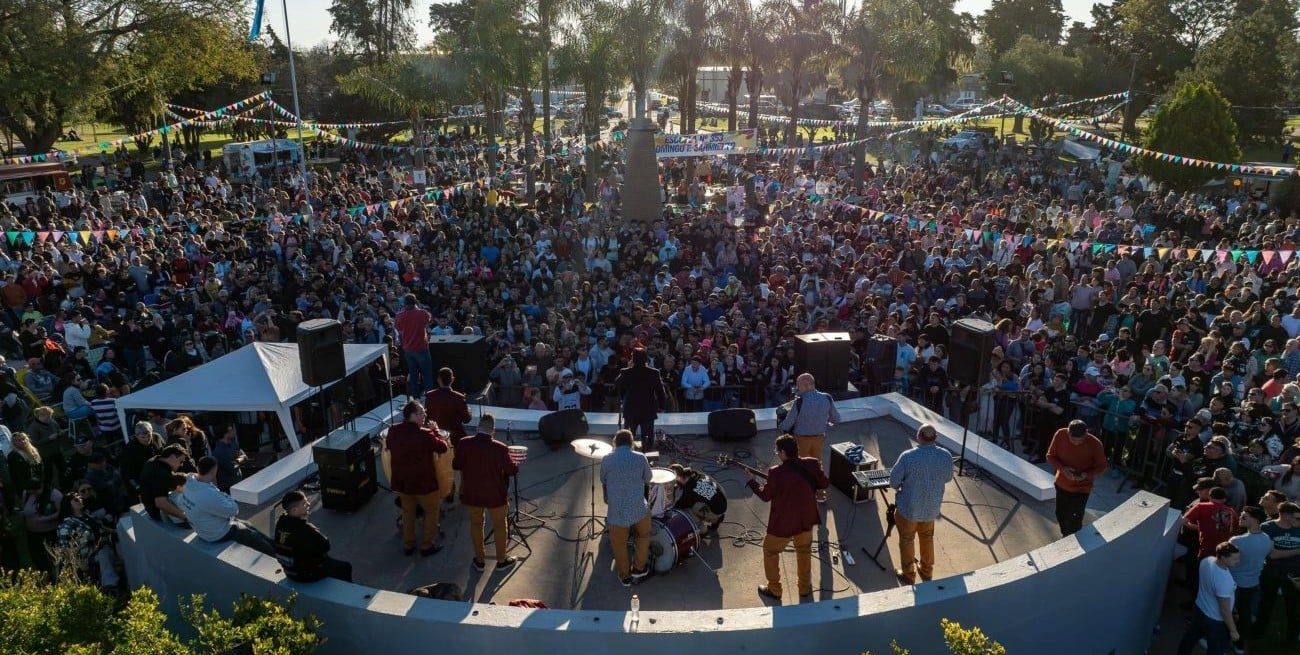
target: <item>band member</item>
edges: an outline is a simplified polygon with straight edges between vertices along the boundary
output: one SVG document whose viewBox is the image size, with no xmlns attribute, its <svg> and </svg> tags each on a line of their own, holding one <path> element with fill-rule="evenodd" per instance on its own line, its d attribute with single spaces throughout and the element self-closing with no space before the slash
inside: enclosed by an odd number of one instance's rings
<svg viewBox="0 0 1300 655">
<path fill-rule="evenodd" d="M 509 540 L 507 531 L 508 489 L 509 477 L 518 473 L 517 465 L 510 460 L 507 445 L 493 438 L 496 420 L 492 414 L 482 414 L 475 435 L 464 438 L 454 450 L 453 468 L 462 472 L 461 501 L 469 510 L 471 537 L 475 548 L 474 568 L 481 572 L 485 567 L 484 522 L 485 513 L 491 517 L 496 553 L 496 570 L 501 571 L 511 568 L 519 559 L 515 556 L 507 557 L 506 552 Z"/>
<path fill-rule="evenodd" d="M 716 531 L 724 519 L 728 504 L 727 498 L 723 488 L 715 479 L 704 473 L 679 464 L 673 464 L 670 468 L 675 472 L 678 492 L 674 508 L 692 513 L 700 525 L 710 532 Z"/>
<path fill-rule="evenodd" d="M 423 508 L 423 532 L 420 544 L 420 553 L 427 557 L 442 550 L 442 545 L 437 543 L 441 506 L 435 459 L 435 455 L 449 452 L 448 445 L 437 433 L 437 424 L 428 423 L 424 405 L 412 399 L 403 406 L 404 421 L 390 428 L 384 441 L 382 461 L 392 489 L 399 496 L 402 513 L 402 525 L 404 554 L 411 555 L 415 549 L 415 524 L 417 520 L 417 507 Z"/>
<path fill-rule="evenodd" d="M 810 373 L 802 373 L 796 380 L 797 397 L 792 408 L 779 426 L 781 430 L 795 436 L 798 447 L 798 457 L 802 458 L 809 457 L 817 459 L 820 465 L 826 430 L 830 424 L 840 422 L 841 418 L 830 395 L 815 390 L 815 379 Z M 826 500 L 826 493 L 824 485 L 816 494 L 816 501 L 823 504 Z"/>
<path fill-rule="evenodd" d="M 295 489 L 285 494 L 280 504 L 284 512 L 276 522 L 274 533 L 276 554 L 278 558 L 285 562 L 285 574 L 289 579 L 300 582 L 312 582 L 331 577 L 348 582 L 352 582 L 352 567 L 350 563 L 329 557 L 330 540 L 314 525 L 309 521 L 310 503 L 305 494 Z"/>
<path fill-rule="evenodd" d="M 786 546 L 793 542 L 796 554 L 798 591 L 800 598 L 812 595 L 811 574 L 812 528 L 821 522 L 815 500 L 817 492 L 826 489 L 829 483 L 818 458 L 799 456 L 800 448 L 793 436 L 786 434 L 778 437 L 775 445 L 780 464 L 770 467 L 766 483 L 759 485 L 752 472 L 747 471 L 749 488 L 762 500 L 770 503 L 767 531 L 763 544 L 763 558 L 766 584 L 758 586 L 758 594 L 780 601 L 782 594 L 780 575 L 780 557 Z"/>
<path fill-rule="evenodd" d="M 634 437 L 630 430 L 620 429 L 614 436 L 614 451 L 601 461 L 600 477 L 607 507 L 606 521 L 610 534 L 610 541 L 620 582 L 626 587 L 648 575 L 648 565 L 651 518 L 649 504 L 644 490 L 651 480 L 651 468 L 645 455 L 632 449 Z M 629 567 L 628 539 L 630 534 L 635 534 L 635 566 Z"/>
<path fill-rule="evenodd" d="M 466 434 L 464 424 L 472 420 L 465 394 L 456 391 L 452 388 L 455 378 L 452 368 L 444 367 L 437 372 L 437 388 L 426 393 L 425 402 L 429 420 L 448 432 L 451 444 L 454 448 Z"/>
<path fill-rule="evenodd" d="M 623 427 L 639 433 L 641 452 L 649 452 L 655 450 L 654 423 L 660 408 L 664 407 L 667 401 L 667 394 L 659 371 L 648 365 L 648 357 L 645 349 L 639 347 L 632 350 L 632 366 L 622 369 L 615 380 L 615 388 L 622 398 Z"/>
<path fill-rule="evenodd" d="M 952 454 L 937 444 L 938 434 L 934 425 L 924 424 L 919 428 L 916 436 L 917 446 L 902 453 L 891 470 L 890 486 L 898 490 L 895 517 L 899 533 L 900 561 L 903 566 L 894 573 L 903 584 L 915 584 L 918 571 L 917 564 L 916 542 L 919 536 L 920 548 L 919 574 L 923 581 L 932 579 L 935 560 L 934 549 L 934 523 L 940 515 L 945 486 L 952 478 Z"/>
<path fill-rule="evenodd" d="M 1084 513 L 1095 479 L 1104 473 L 1107 467 L 1104 446 L 1100 440 L 1089 432 L 1085 421 L 1074 419 L 1064 428 L 1058 429 L 1053 436 L 1047 452 L 1047 461 L 1055 469 L 1056 505 L 1056 516 L 1062 536 L 1072 535 L 1082 529 Z"/>
</svg>

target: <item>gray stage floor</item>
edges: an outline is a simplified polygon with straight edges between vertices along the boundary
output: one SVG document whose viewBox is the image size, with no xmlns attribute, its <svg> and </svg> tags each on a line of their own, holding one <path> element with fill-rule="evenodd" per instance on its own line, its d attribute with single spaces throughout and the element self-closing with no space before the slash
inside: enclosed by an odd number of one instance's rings
<svg viewBox="0 0 1300 655">
<path fill-rule="evenodd" d="M 522 509 L 540 519 L 520 522 L 532 551 L 512 542 L 510 553 L 526 558 L 510 572 L 494 573 L 490 546 L 487 572 L 473 571 L 467 512 L 461 505 L 442 513 L 445 549 L 432 557 L 403 556 L 392 494 L 382 490 L 355 514 L 344 514 L 314 507 L 312 520 L 332 539 L 334 555 L 353 562 L 356 582 L 399 592 L 434 582 L 452 582 L 466 590 L 467 600 L 505 604 L 516 598 L 537 598 L 554 608 L 626 610 L 633 592 L 640 596 L 642 610 L 701 610 L 771 605 L 755 591 L 764 580 L 760 545 L 769 508 L 746 488 L 744 471 L 712 464 L 719 452 L 764 469 L 773 459 L 775 433 L 767 432 L 744 444 L 714 442 L 706 436 L 677 438 L 695 457 L 661 457 L 659 465 L 680 461 L 712 472 L 724 485 L 731 505 L 717 537 L 704 537 L 697 548 L 704 561 L 693 558 L 667 575 L 655 575 L 628 589 L 617 581 L 607 536 L 588 540 L 584 526 L 591 513 L 589 462 L 568 448 L 552 451 L 533 434 L 515 436 L 517 443 L 529 446 L 529 459 L 519 474 Z M 949 484 L 936 534 L 936 578 L 958 575 L 1022 554 L 1058 539 L 1051 505 L 1008 494 L 987 480 L 964 476 Z M 815 537 L 813 584 L 818 590 L 811 601 L 845 597 L 899 585 L 891 572 L 898 553 L 894 535 L 879 558 L 886 570 L 879 569 L 862 549 L 876 550 L 885 528 L 883 502 L 854 503 L 834 488 L 823 510 L 823 524 Z M 827 444 L 856 441 L 889 465 L 909 446 L 910 432 L 888 418 L 836 426 L 828 433 Z M 797 603 L 793 553 L 788 551 L 781 560 L 786 604 Z M 264 507 L 248 516 L 257 527 L 269 531 L 276 513 Z M 857 564 L 848 567 L 839 555 L 841 549 L 850 551 Z M 597 495 L 596 514 L 603 517 L 604 509 Z"/>
</svg>

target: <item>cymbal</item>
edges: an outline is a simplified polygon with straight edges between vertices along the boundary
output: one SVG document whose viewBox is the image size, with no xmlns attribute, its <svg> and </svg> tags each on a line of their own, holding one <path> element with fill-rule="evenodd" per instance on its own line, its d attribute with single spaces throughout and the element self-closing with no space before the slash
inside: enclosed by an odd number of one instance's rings
<svg viewBox="0 0 1300 655">
<path fill-rule="evenodd" d="M 609 443 L 596 439 L 582 438 L 571 441 L 571 446 L 579 455 L 593 459 L 602 459 L 613 451 L 613 447 Z"/>
<path fill-rule="evenodd" d="M 672 469 L 655 467 L 651 469 L 652 473 L 651 483 L 656 485 L 669 483 L 676 481 L 676 473 Z"/>
</svg>

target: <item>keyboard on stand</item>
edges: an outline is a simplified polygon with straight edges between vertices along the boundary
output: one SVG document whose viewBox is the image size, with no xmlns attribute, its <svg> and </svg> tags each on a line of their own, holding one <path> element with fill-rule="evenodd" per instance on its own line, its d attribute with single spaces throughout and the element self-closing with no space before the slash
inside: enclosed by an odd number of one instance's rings
<svg viewBox="0 0 1300 655">
<path fill-rule="evenodd" d="M 890 487 L 890 482 L 891 468 L 883 468 L 861 471 L 854 471 L 852 474 L 857 484 L 864 489 L 871 490 L 884 489 Z"/>
</svg>

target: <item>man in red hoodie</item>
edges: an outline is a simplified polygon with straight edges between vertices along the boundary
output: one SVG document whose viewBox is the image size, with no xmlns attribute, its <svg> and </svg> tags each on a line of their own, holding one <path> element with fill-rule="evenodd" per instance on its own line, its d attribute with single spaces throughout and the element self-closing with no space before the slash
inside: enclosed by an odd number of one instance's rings
<svg viewBox="0 0 1300 655">
<path fill-rule="evenodd" d="M 1105 472 L 1107 465 L 1103 444 L 1097 437 L 1089 433 L 1085 422 L 1076 419 L 1070 422 L 1067 427 L 1058 429 L 1053 436 L 1045 458 L 1055 470 L 1056 516 L 1063 537 L 1071 535 L 1082 529 L 1084 512 L 1092 489 L 1094 480 Z"/>
</svg>

